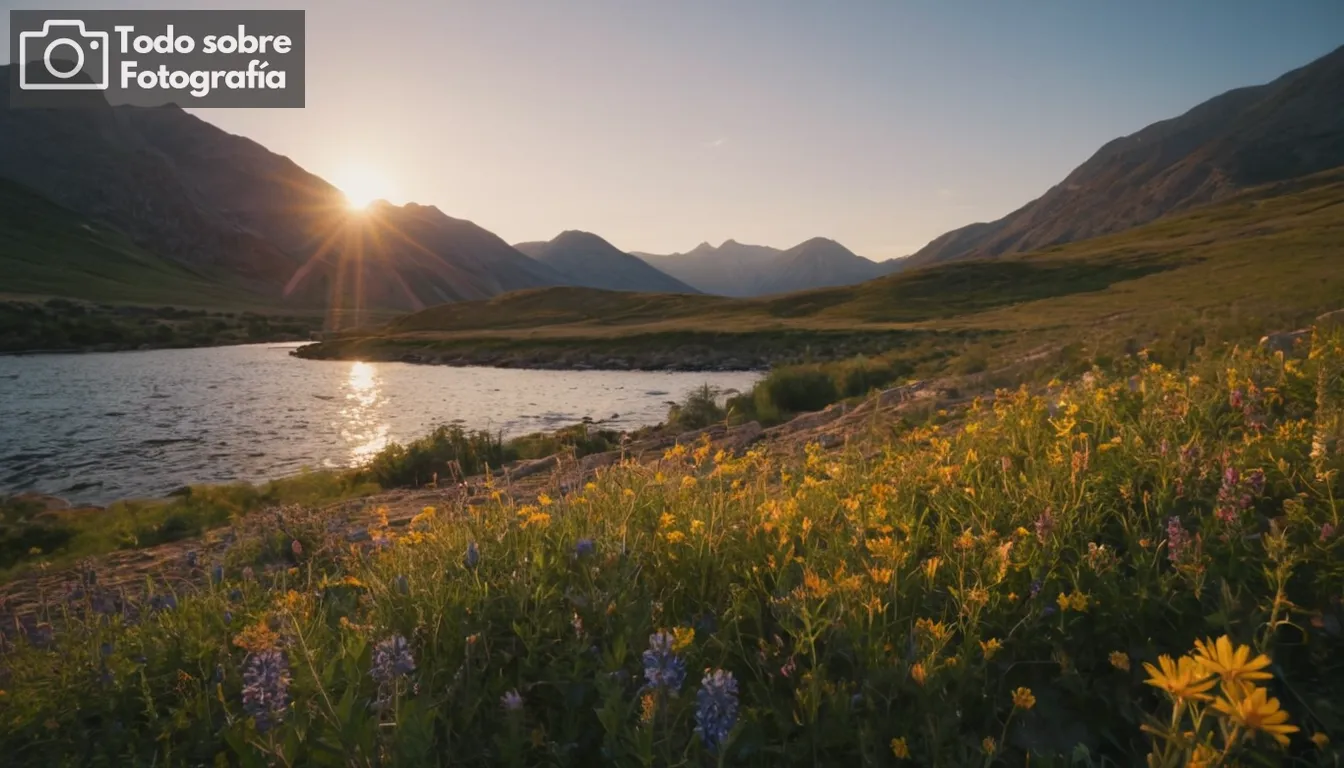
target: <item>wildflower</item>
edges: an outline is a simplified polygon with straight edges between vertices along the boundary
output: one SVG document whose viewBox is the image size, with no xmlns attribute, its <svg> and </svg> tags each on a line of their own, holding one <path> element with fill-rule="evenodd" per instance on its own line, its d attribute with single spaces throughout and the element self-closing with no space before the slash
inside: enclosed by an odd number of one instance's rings
<svg viewBox="0 0 1344 768">
<path fill-rule="evenodd" d="M 1229 637 L 1225 635 L 1215 640 L 1195 640 L 1196 649 L 1195 660 L 1208 674 L 1216 674 L 1227 684 L 1272 679 L 1270 672 L 1261 671 L 1271 663 L 1270 658 L 1263 653 L 1251 659 L 1251 648 L 1247 646 L 1234 646 Z"/>
<path fill-rule="evenodd" d="M 1328 522 L 1321 525 L 1319 539 L 1321 542 L 1325 542 L 1332 538 L 1336 531 L 1336 526 L 1333 524 Z"/>
<path fill-rule="evenodd" d="M 522 697 L 516 689 L 506 692 L 501 698 L 501 704 L 504 710 L 508 712 L 517 712 L 521 710 L 524 703 Z"/>
<path fill-rule="evenodd" d="M 1032 582 L 1029 589 L 1029 597 L 1034 598 L 1039 594 L 1043 586 L 1042 580 L 1037 579 Z"/>
<path fill-rule="evenodd" d="M 1310 738 L 1314 745 L 1319 749 L 1324 750 L 1329 746 L 1330 742 L 1329 736 L 1322 732 L 1318 732 L 1313 734 Z"/>
<path fill-rule="evenodd" d="M 645 724 L 651 723 L 657 711 L 657 699 L 652 693 L 647 693 L 641 699 L 641 710 L 640 721 Z"/>
<path fill-rule="evenodd" d="M 993 755 L 997 749 L 997 742 L 993 737 L 987 736 L 982 741 L 982 748 L 986 755 Z"/>
<path fill-rule="evenodd" d="M 1126 653 L 1119 651 L 1114 651 L 1109 654 L 1109 661 L 1112 666 L 1121 671 L 1129 671 L 1131 667 L 1131 662 L 1129 657 Z"/>
<path fill-rule="evenodd" d="M 288 704 L 288 692 L 290 677 L 287 660 L 280 650 L 269 650 L 249 655 L 244 668 L 242 697 L 244 710 L 253 717 L 258 731 L 263 733 L 283 720 Z"/>
<path fill-rule="evenodd" d="M 479 548 L 474 540 L 468 544 L 464 558 L 464 563 L 467 569 L 475 569 L 479 562 Z"/>
<path fill-rule="evenodd" d="M 917 662 L 911 666 L 910 673 L 912 678 L 919 686 L 923 687 L 927 679 L 927 671 L 922 663 Z"/>
<path fill-rule="evenodd" d="M 1206 693 L 1215 683 L 1207 674 L 1199 664 L 1189 657 L 1182 657 L 1176 662 L 1169 656 L 1164 654 L 1158 657 L 1158 667 L 1145 662 L 1143 666 L 1150 676 L 1145 682 L 1150 685 L 1165 691 L 1176 699 L 1185 700 L 1207 700 L 1211 697 Z"/>
<path fill-rule="evenodd" d="M 1288 723 L 1288 713 L 1282 710 L 1277 699 L 1268 696 L 1263 687 L 1224 686 L 1224 695 L 1213 702 L 1213 708 L 1225 714 L 1236 723 L 1250 730 L 1263 732 L 1272 737 L 1283 746 L 1289 745 L 1289 734 L 1297 732 L 1298 728 Z"/>
<path fill-rule="evenodd" d="M 1012 701 L 1015 709 L 1029 710 L 1033 708 L 1036 702 L 1033 692 L 1028 687 L 1019 687 L 1012 692 Z"/>
<path fill-rule="evenodd" d="M 1089 603 L 1089 598 L 1085 593 L 1075 590 L 1070 597 L 1069 601 L 1071 610 L 1082 612 L 1087 610 Z"/>
<path fill-rule="evenodd" d="M 1184 558 L 1189 541 L 1189 535 L 1181 524 L 1179 517 L 1171 516 L 1168 520 L 1167 532 L 1168 558 L 1172 564 L 1179 564 Z"/>
<path fill-rule="evenodd" d="M 198 553 L 194 550 L 187 552 L 186 561 L 188 567 L 195 569 L 199 563 Z"/>
<path fill-rule="evenodd" d="M 1055 529 L 1055 522 L 1053 518 L 1051 510 L 1047 507 L 1034 523 L 1034 527 L 1036 535 L 1039 541 L 1044 543 Z"/>
<path fill-rule="evenodd" d="M 274 649 L 279 639 L 275 632 L 271 630 L 264 621 L 258 621 L 257 623 L 246 628 L 232 639 L 234 645 L 252 654 Z"/>
<path fill-rule="evenodd" d="M 216 565 L 212 568 L 211 577 L 212 583 L 219 584 L 223 582 L 224 578 L 224 569 L 222 565 Z"/>
<path fill-rule="evenodd" d="M 723 743 L 735 725 L 738 713 L 738 685 L 731 672 L 720 669 L 706 673 L 701 683 L 702 687 L 697 693 L 696 726 L 695 730 L 701 737 L 708 748 L 715 749 Z"/>
<path fill-rule="evenodd" d="M 695 629 L 691 627 L 678 627 L 673 630 L 673 639 L 672 650 L 679 653 L 687 648 L 694 642 L 695 636 Z"/>
<path fill-rule="evenodd" d="M 299 540 L 294 539 L 291 544 L 291 550 L 294 556 L 297 557 L 302 556 L 303 552 L 303 546 Z"/>
<path fill-rule="evenodd" d="M 985 660 L 987 661 L 992 659 L 1002 647 L 1001 641 L 996 638 L 992 638 L 987 641 L 980 641 L 980 646 Z"/>
<path fill-rule="evenodd" d="M 409 583 L 407 577 L 404 575 L 397 575 L 394 580 L 393 583 L 395 591 L 401 595 L 405 595 L 409 594 Z"/>
<path fill-rule="evenodd" d="M 1070 597 L 1062 591 L 1058 596 L 1056 601 L 1061 611 L 1067 611 L 1071 604 Z"/>
<path fill-rule="evenodd" d="M 537 500 L 538 505 L 542 507 L 546 507 L 553 504 L 553 499 L 548 495 L 544 493 L 538 495 Z"/>
<path fill-rule="evenodd" d="M 654 689 L 662 688 L 672 693 L 676 693 L 684 682 L 686 671 L 684 661 L 674 652 L 675 638 L 669 633 L 661 631 L 650 636 L 648 649 L 642 655 L 646 687 Z"/>
<path fill-rule="evenodd" d="M 405 676 L 416 670 L 414 659 L 407 640 L 402 635 L 393 635 L 380 642 L 375 646 L 370 676 L 381 684 L 386 684 L 398 677 Z"/>
<path fill-rule="evenodd" d="M 890 747 L 893 754 L 897 759 L 905 760 L 910 758 L 910 752 L 905 737 L 893 738 L 890 743 Z"/>
<path fill-rule="evenodd" d="M 592 555 L 595 551 L 595 544 L 592 538 L 584 538 L 577 541 L 575 545 L 575 556 L 581 558 L 585 556 Z"/>
</svg>

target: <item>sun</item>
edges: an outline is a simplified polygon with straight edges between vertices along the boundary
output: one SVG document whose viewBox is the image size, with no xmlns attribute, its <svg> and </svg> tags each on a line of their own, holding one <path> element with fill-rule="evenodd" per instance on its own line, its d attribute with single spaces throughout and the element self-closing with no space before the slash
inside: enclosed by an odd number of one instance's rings
<svg viewBox="0 0 1344 768">
<path fill-rule="evenodd" d="M 353 166 L 345 169 L 335 177 L 335 184 L 344 194 L 348 206 L 351 210 L 362 211 L 376 200 L 387 198 L 389 186 L 385 177 L 370 168 Z"/>
</svg>

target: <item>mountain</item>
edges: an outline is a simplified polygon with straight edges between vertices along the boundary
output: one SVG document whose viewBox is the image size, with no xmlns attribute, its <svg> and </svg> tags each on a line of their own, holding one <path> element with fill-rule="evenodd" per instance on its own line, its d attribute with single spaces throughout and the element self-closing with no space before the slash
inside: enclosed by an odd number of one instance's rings
<svg viewBox="0 0 1344 768">
<path fill-rule="evenodd" d="M 772 268 L 761 278 L 759 291 L 764 295 L 858 284 L 890 273 L 892 263 L 886 262 L 879 263 L 857 255 L 839 243 L 826 238 L 817 237 L 810 239 L 783 252 L 773 261 Z"/>
<path fill-rule="evenodd" d="M 837 242 L 824 238 L 814 238 L 785 251 L 765 246 L 742 244 L 730 239 L 717 248 L 705 242 L 685 254 L 657 255 L 638 252 L 634 254 L 648 263 L 706 293 L 736 297 L 751 297 L 791 291 L 847 285 L 866 281 L 893 272 L 900 265 L 894 260 L 880 263 L 858 256 Z"/>
<path fill-rule="evenodd" d="M 677 279 L 668 275 L 636 257 L 621 251 L 597 235 L 569 229 L 550 241 L 521 243 L 514 246 L 520 252 L 559 273 L 568 285 L 611 290 L 657 293 L 699 293 L 696 289 Z"/>
<path fill-rule="evenodd" d="M 32 190 L 9 180 L 0 179 L 0 275 L 0 296 L 54 296 L 87 300 L 135 303 L 155 302 L 166 296 L 192 295 L 213 303 L 264 307 L 263 299 L 236 286 L 220 285 L 188 267 L 162 258 L 135 245 L 125 234 L 56 204 Z"/>
<path fill-rule="evenodd" d="M 226 132 L 175 107 L 150 108 L 112 107 L 93 93 L 86 109 L 76 110 L 0 110 L 0 177 L 19 183 L 76 214 L 125 233 L 136 246 L 217 282 L 236 285 L 277 303 L 344 308 L 418 309 L 438 302 L 486 298 L 508 290 L 564 284 L 562 275 L 522 254 L 485 229 L 427 206 L 378 204 L 363 212 L 351 211 L 338 188 L 255 142 Z M 6 68 L 0 66 L 0 101 L 7 101 L 10 80 Z"/>
<path fill-rule="evenodd" d="M 657 255 L 638 252 L 634 255 L 658 269 L 706 293 L 729 296 L 754 296 L 754 283 L 758 277 L 782 251 L 766 246 L 742 244 L 730 239 L 717 248 L 705 242 L 685 254 Z"/>
<path fill-rule="evenodd" d="M 1344 91 L 1344 51 L 1343 47 L 1266 85 L 1235 89 L 1202 103 L 1179 117 L 1155 123 L 1132 135 L 1110 141 L 1047 193 L 995 222 L 973 224 L 940 236 L 908 259 L 911 267 L 955 259 L 992 257 L 1091 238 L 1143 224 L 1167 214 L 1226 199 L 1245 188 L 1296 177 L 1344 165 L 1344 113 L 1339 94 Z"/>
</svg>

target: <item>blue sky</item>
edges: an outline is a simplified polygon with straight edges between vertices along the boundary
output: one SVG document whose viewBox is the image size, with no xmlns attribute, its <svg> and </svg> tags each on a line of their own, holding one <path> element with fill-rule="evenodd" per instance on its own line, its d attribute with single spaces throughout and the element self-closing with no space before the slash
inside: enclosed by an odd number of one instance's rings
<svg viewBox="0 0 1344 768">
<path fill-rule="evenodd" d="M 1106 141 L 1185 110 L 1229 88 L 1266 82 L 1344 44 L 1344 2 L 1017 0 L 849 0 L 824 3 L 789 0 L 471 0 L 328 0 L 307 4 L 308 105 L 305 110 L 211 110 L 198 113 L 227 130 L 248 136 L 336 183 L 398 202 L 419 201 L 486 226 L 511 242 L 550 238 L 565 228 L 591 229 L 626 250 L 669 252 L 729 238 L 784 247 L 816 235 L 834 237 L 862 255 L 880 259 L 908 254 L 951 227 L 999 217 L 1042 193 Z M 305 7 L 304 2 L 52 2 L 3 0 L 0 8 Z M 8 29 L 0 53 L 8 60 Z"/>
</svg>

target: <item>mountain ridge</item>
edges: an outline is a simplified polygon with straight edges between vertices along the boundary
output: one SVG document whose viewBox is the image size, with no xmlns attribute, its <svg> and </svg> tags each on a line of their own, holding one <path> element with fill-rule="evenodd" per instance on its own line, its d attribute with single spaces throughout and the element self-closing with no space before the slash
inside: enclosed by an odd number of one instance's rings
<svg viewBox="0 0 1344 768">
<path fill-rule="evenodd" d="M 697 289 L 671 276 L 633 255 L 623 252 L 596 234 L 580 230 L 565 230 L 551 240 L 518 243 L 513 246 L 516 250 L 559 273 L 572 285 L 590 288 L 651 293 L 700 293 Z"/>
<path fill-rule="evenodd" d="M 1344 49 L 1343 45 L 1329 54 L 1264 84 L 1233 89 L 1208 99 L 1181 114 L 1104 143 L 1091 157 L 1040 196 L 997 220 L 970 224 L 940 235 L 910 257 L 907 266 L 920 266 L 959 258 L 988 258 L 1091 238 L 1142 225 L 1165 215 L 1224 200 L 1243 189 L 1344 165 L 1344 109 L 1339 109 L 1339 94 L 1344 88 Z"/>
</svg>

